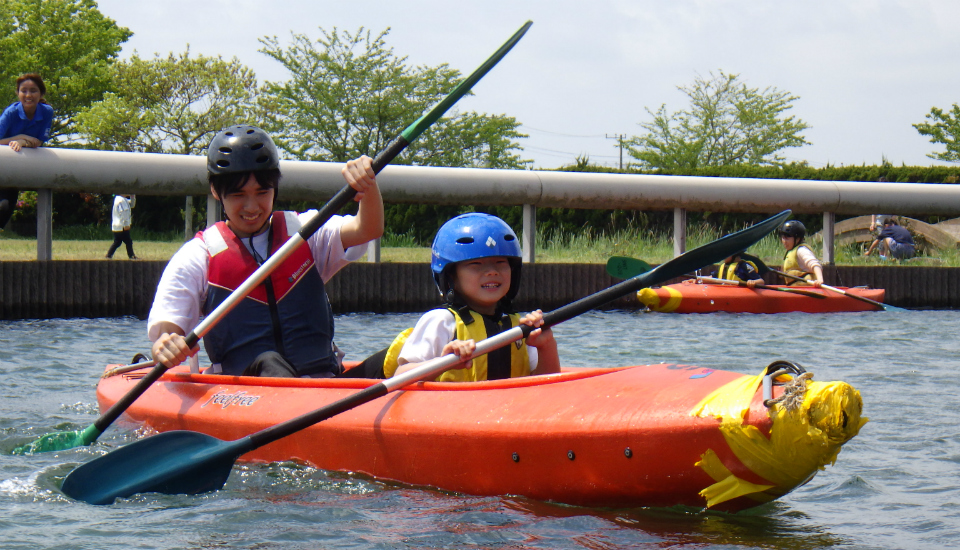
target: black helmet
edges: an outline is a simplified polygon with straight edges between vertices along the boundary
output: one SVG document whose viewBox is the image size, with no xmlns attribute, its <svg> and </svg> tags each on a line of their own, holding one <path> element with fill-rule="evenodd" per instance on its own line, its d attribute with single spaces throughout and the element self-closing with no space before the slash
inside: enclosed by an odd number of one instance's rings
<svg viewBox="0 0 960 550">
<path fill-rule="evenodd" d="M 779 231 L 781 236 L 787 236 L 796 238 L 802 242 L 806 233 L 806 228 L 799 220 L 789 220 L 782 225 Z"/>
<path fill-rule="evenodd" d="M 259 128 L 247 125 L 237 125 L 222 130 L 214 137 L 209 146 L 207 167 L 209 173 L 216 175 L 274 169 L 279 168 L 279 153 L 273 141 L 268 134 Z"/>
</svg>

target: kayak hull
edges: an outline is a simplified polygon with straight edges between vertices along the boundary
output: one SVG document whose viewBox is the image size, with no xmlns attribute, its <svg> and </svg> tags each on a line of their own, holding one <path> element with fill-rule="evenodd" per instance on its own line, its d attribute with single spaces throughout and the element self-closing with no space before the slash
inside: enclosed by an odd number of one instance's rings
<svg viewBox="0 0 960 550">
<path fill-rule="evenodd" d="M 796 293 L 767 289 L 753 289 L 732 285 L 710 284 L 699 284 L 691 280 L 657 288 L 643 289 L 637 293 L 640 301 L 653 311 L 668 313 L 712 313 L 719 312 L 768 314 L 792 312 L 819 313 L 869 311 L 880 311 L 877 306 L 831 291 L 809 287 L 772 286 L 781 289 L 797 289 L 822 295 L 822 299 Z M 885 289 L 873 289 L 838 287 L 848 293 L 882 303 L 885 296 Z"/>
<path fill-rule="evenodd" d="M 798 466 L 787 481 L 776 481 L 741 450 L 721 428 L 725 415 L 703 411 L 703 402 L 756 377 L 686 365 L 655 365 L 606 369 L 573 369 L 559 374 L 480 383 L 418 383 L 355 408 L 242 456 L 239 460 L 258 462 L 298 461 L 321 469 L 363 473 L 381 479 L 477 495 L 522 495 L 536 499 L 588 506 L 619 507 L 686 505 L 736 511 L 772 500 L 811 478 L 816 471 L 834 460 L 842 442 L 816 451 L 823 455 Z M 160 431 L 190 430 L 233 441 L 341 399 L 377 381 L 358 379 L 272 379 L 168 372 L 127 410 L 125 419 Z M 751 388 L 740 392 L 741 410 L 729 413 L 744 427 L 769 438 L 777 418 L 761 402 L 761 390 Z M 97 391 L 100 408 L 104 411 L 131 388 L 142 374 L 131 373 L 102 379 Z M 712 501 L 701 492 L 718 484 L 718 477 L 737 480 L 739 490 Z M 843 414 L 856 416 L 856 430 L 861 426 L 859 393 L 840 381 L 851 403 Z"/>
</svg>

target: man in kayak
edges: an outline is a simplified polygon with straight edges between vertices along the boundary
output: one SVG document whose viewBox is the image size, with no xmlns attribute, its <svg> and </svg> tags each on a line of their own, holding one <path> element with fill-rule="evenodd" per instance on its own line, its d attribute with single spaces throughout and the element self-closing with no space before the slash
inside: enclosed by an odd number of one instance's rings
<svg viewBox="0 0 960 550">
<path fill-rule="evenodd" d="M 781 242 L 786 250 L 782 268 L 787 274 L 807 279 L 812 287 L 820 287 L 824 280 L 822 266 L 810 247 L 803 242 L 806 234 L 805 226 L 799 220 L 789 220 L 782 225 L 779 231 Z M 794 280 L 786 280 L 788 285 L 797 284 Z"/>
<path fill-rule="evenodd" d="M 346 182 L 357 191 L 358 211 L 357 216 L 333 216 L 267 278 L 203 336 L 205 349 L 213 364 L 206 372 L 232 375 L 329 377 L 342 371 L 333 341 L 335 320 L 323 284 L 348 263 L 364 256 L 366 243 L 381 236 L 384 228 L 383 205 L 370 158 L 364 156 L 348 162 L 341 172 Z M 316 212 L 273 212 L 280 179 L 279 154 L 274 142 L 263 130 L 250 126 L 233 126 L 218 133 L 209 145 L 207 165 L 211 194 L 221 202 L 226 219 L 199 233 L 172 257 L 162 275 L 148 319 L 148 331 L 154 359 L 171 368 L 199 351 L 189 349 L 183 336 L 198 325 L 201 314 L 210 314 Z"/>
<path fill-rule="evenodd" d="M 556 342 L 550 328 L 535 330 L 525 339 L 478 357 L 472 357 L 478 342 L 521 324 L 537 327 L 544 322 L 540 309 L 521 317 L 512 311 L 511 302 L 520 287 L 521 252 L 517 237 L 511 228 L 498 217 L 483 213 L 468 213 L 456 217 L 444 224 L 438 232 L 433 243 L 431 268 L 445 304 L 424 314 L 413 328 L 402 332 L 388 348 L 368 359 L 346 376 L 388 377 L 411 370 L 426 361 L 452 353 L 464 360 L 439 376 L 438 381 L 481 381 L 559 372 L 560 368 Z M 382 374 L 376 372 L 382 364 Z"/>
<path fill-rule="evenodd" d="M 870 245 L 864 256 L 868 256 L 879 246 L 881 259 L 891 258 L 894 259 L 907 259 L 912 258 L 915 254 L 915 243 L 910 231 L 898 224 L 894 215 L 887 215 L 881 216 L 883 228 L 878 236 Z"/>
</svg>

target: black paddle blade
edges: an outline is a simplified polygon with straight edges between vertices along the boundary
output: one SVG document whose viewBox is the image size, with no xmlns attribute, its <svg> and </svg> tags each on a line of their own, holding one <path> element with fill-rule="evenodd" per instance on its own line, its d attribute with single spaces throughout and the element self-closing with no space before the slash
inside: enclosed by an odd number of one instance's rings
<svg viewBox="0 0 960 550">
<path fill-rule="evenodd" d="M 191 431 L 172 431 L 159 434 L 122 447 L 78 467 L 65 478 L 61 489 L 64 494 L 76 500 L 98 505 L 111 504 L 118 498 L 125 498 L 139 493 L 196 494 L 218 490 L 223 487 L 237 458 L 244 452 L 247 438 L 226 442 L 211 436 Z"/>
</svg>

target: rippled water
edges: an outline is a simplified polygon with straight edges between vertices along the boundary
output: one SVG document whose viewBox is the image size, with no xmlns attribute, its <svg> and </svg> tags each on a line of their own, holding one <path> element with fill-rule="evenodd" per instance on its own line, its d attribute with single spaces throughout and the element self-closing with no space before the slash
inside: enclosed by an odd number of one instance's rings
<svg viewBox="0 0 960 550">
<path fill-rule="evenodd" d="M 836 464 L 784 499 L 735 515 L 686 509 L 605 510 L 563 506 L 510 497 L 474 497 L 380 482 L 373 479 L 311 469 L 293 463 L 237 466 L 223 491 L 198 497 L 144 495 L 110 506 L 97 507 L 70 501 L 58 491 L 62 478 L 78 464 L 138 437 L 127 427 L 111 428 L 95 447 L 31 456 L 9 456 L 13 446 L 48 432 L 86 427 L 96 418 L 95 385 L 105 363 L 123 363 L 148 348 L 144 323 L 133 318 L 0 322 L 0 548 L 9 549 L 62 548 L 246 548 L 605 548 L 739 549 L 754 548 L 940 548 L 956 546 L 960 533 L 960 402 L 954 384 L 960 365 L 960 344 L 954 334 L 960 321 L 960 311 L 920 311 L 899 313 L 743 315 L 681 315 L 615 312 L 587 314 L 556 327 L 563 362 L 572 366 L 597 366 L 681 362 L 753 374 L 776 359 L 791 359 L 804 365 L 821 381 L 844 379 L 862 392 L 869 423 L 842 451 Z M 399 329 L 412 325 L 415 315 L 351 315 L 338 318 L 338 341 L 353 359 L 383 347 Z"/>
</svg>

